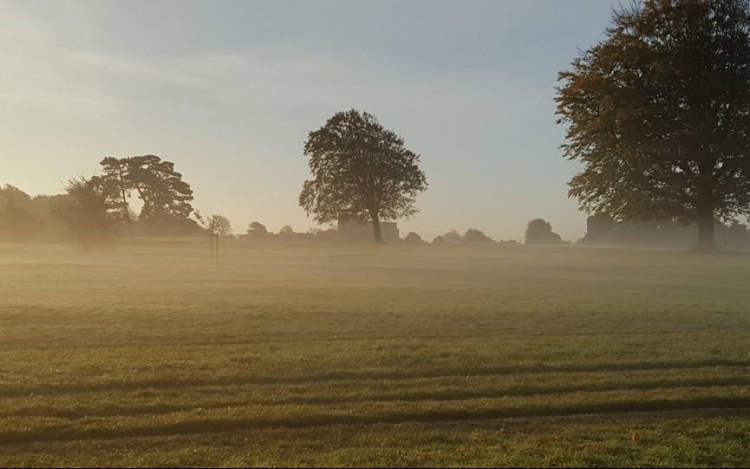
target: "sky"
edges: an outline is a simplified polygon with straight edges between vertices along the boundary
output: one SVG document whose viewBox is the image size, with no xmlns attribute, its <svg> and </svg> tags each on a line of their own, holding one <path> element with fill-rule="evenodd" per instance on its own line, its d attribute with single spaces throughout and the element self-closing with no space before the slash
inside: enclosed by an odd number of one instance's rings
<svg viewBox="0 0 750 469">
<path fill-rule="evenodd" d="M 303 146 L 309 132 L 320 128 L 334 113 L 354 108 L 374 114 L 384 126 L 403 137 L 407 148 L 419 154 L 430 188 L 416 200 L 420 213 L 398 224 L 403 236 L 413 230 L 428 239 L 453 229 L 479 228 L 494 239 L 521 239 L 529 219 L 545 218 L 564 239 L 576 240 L 585 234 L 585 215 L 567 195 L 567 181 L 582 168 L 562 157 L 565 129 L 556 123 L 554 96 L 558 73 L 584 50 L 602 39 L 615 3 L 603 0 L 453 0 L 390 0 L 144 1 L 0 0 L 0 171 L 0 184 L 12 184 L 32 195 L 60 193 L 70 178 L 97 174 L 101 158 L 154 154 L 172 162 L 194 190 L 194 207 L 204 214 L 221 214 L 230 219 L 236 233 L 244 232 L 250 222 L 259 221 L 275 232 L 286 223 L 301 232 L 318 225 L 297 205 L 302 182 L 310 176 Z"/>
</svg>

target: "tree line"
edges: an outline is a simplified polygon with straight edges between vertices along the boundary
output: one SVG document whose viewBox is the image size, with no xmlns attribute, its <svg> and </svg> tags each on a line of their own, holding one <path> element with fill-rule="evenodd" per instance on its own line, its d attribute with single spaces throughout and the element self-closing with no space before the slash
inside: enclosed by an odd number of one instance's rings
<svg viewBox="0 0 750 469">
<path fill-rule="evenodd" d="M 78 179 L 69 183 L 65 194 L 30 196 L 18 188 L 8 185 L 0 188 L 0 241 L 73 241 L 87 247 L 98 244 L 114 242 L 117 236 L 198 236 L 211 232 L 227 237 L 236 236 L 230 220 L 222 215 L 203 216 L 197 209 L 192 212 L 194 218 L 175 223 L 151 223 L 144 213 L 152 213 L 152 210 L 136 214 L 129 207 L 106 204 L 105 199 L 91 192 L 88 179 Z M 401 241 L 406 244 L 466 245 L 521 244 L 553 245 L 572 244 L 587 246 L 609 246 L 688 249 L 695 244 L 698 235 L 696 226 L 670 221 L 618 221 L 606 215 L 593 215 L 587 219 L 585 236 L 575 241 L 564 241 L 560 235 L 554 232 L 551 223 L 539 218 L 529 221 L 522 241 L 510 240 L 495 240 L 479 229 L 471 228 L 462 234 L 453 229 L 430 240 L 410 231 Z M 254 220 L 239 237 L 252 241 L 263 240 L 325 242 L 348 242 L 334 227 L 309 229 L 305 232 L 297 232 L 289 225 L 284 225 L 275 233 L 259 222 Z M 750 227 L 736 220 L 728 224 L 717 223 L 715 227 L 717 243 L 721 248 L 729 250 L 750 250 Z"/>
<path fill-rule="evenodd" d="M 160 235 L 181 236 L 198 234 L 203 231 L 197 220 L 189 217 L 195 212 L 192 206 L 193 194 L 189 185 L 175 169 L 173 163 L 154 155 L 119 158 L 107 157 L 100 162 L 102 173 L 89 178 L 83 177 L 70 180 L 65 189 L 65 193 L 60 195 L 31 197 L 17 188 L 7 185 L 0 190 L 0 237 L 16 240 L 71 240 L 85 247 L 112 243 L 118 236 L 127 235 L 156 236 Z M 136 214 L 133 204 L 133 199 L 141 206 Z"/>
<path fill-rule="evenodd" d="M 592 218 L 583 244 L 638 239 L 631 233 L 695 234 L 697 251 L 716 251 L 718 238 L 723 248 L 746 228 L 737 219 L 750 214 L 750 0 L 642 0 L 617 9 L 602 41 L 586 50 L 573 60 L 570 69 L 560 72 L 556 96 L 558 123 L 566 127 L 565 143 L 561 147 L 564 158 L 582 163 L 584 169 L 569 181 L 569 193 Z M 374 242 L 382 242 L 381 221 L 408 218 L 417 213 L 416 197 L 427 189 L 427 177 L 420 167 L 421 156 L 406 148 L 403 138 L 381 125 L 372 113 L 351 110 L 334 114 L 321 128 L 310 132 L 303 148 L 312 178 L 303 182 L 298 204 L 321 225 L 344 219 L 372 222 Z M 120 230 L 150 234 L 182 234 L 203 230 L 218 232 L 226 229 L 220 216 L 203 217 L 192 209 L 192 191 L 171 163 L 153 155 L 103 159 L 101 175 L 71 181 L 63 197 L 18 202 L 4 208 L 4 218 L 14 221 L 5 229 L 15 234 L 37 230 L 42 220 L 32 215 L 46 204 L 57 219 L 48 226 L 65 226 L 80 243 L 90 244 L 107 240 Z M 545 220 L 531 220 L 524 240 L 530 244 L 558 244 L 562 241 Z M 434 240 L 438 244 L 467 238 L 481 244 L 486 237 L 468 232 L 463 235 L 448 233 Z M 141 210 L 136 214 L 130 200 L 137 199 Z M 610 219 L 611 231 L 597 226 Z M 28 213 L 18 206 L 29 205 Z"/>
</svg>

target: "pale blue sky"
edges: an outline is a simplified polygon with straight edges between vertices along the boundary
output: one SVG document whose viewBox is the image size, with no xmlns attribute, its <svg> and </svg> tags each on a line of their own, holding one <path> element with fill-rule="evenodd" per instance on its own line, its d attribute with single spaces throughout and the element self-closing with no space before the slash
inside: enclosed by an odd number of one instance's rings
<svg viewBox="0 0 750 469">
<path fill-rule="evenodd" d="M 0 32 L 2 68 L 0 72 L 0 183 L 11 183 L 32 194 L 61 192 L 66 179 L 96 173 L 101 157 L 155 154 L 174 162 L 195 191 L 194 206 L 205 214 L 220 213 L 230 218 L 237 233 L 256 219 L 275 232 L 285 223 L 301 232 L 315 225 L 297 205 L 301 183 L 310 175 L 301 149 L 309 131 L 319 128 L 332 113 L 353 108 L 369 111 L 404 138 L 408 148 L 420 154 L 430 187 L 417 201 L 421 211 L 415 218 L 400 223 L 403 235 L 412 230 L 430 238 L 453 228 L 462 231 L 475 226 L 496 239 L 521 238 L 529 219 L 545 217 L 564 238 L 577 239 L 585 232 L 585 216 L 567 196 L 567 181 L 579 168 L 561 157 L 564 129 L 556 124 L 554 93 L 558 71 L 567 68 L 578 52 L 599 40 L 609 23 L 613 2 L 603 0 L 389 1 L 189 1 L 0 1 Z"/>
</svg>

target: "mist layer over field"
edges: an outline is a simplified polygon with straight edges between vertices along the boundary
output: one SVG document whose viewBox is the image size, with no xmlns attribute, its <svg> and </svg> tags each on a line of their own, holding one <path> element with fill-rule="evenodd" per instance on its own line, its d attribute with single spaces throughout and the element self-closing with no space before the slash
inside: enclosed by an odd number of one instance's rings
<svg viewBox="0 0 750 469">
<path fill-rule="evenodd" d="M 222 243 L 219 265 L 210 265 L 207 240 L 133 240 L 115 249 L 89 253 L 52 245 L 0 245 L 0 464 L 7 465 L 445 465 L 653 464 L 676 465 L 748 464 L 750 358 L 749 265 L 744 255 L 705 256 L 671 252 L 501 245 L 486 246 L 324 245 L 238 241 Z"/>
</svg>

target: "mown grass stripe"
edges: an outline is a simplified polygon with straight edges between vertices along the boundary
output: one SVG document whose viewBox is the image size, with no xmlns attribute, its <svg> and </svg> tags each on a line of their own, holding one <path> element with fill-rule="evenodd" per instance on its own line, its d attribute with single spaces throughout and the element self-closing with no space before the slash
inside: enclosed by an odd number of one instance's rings
<svg viewBox="0 0 750 469">
<path fill-rule="evenodd" d="M 53 395 L 118 390 L 182 388 L 199 386 L 262 385 L 291 385 L 338 381 L 407 380 L 418 378 L 433 378 L 463 376 L 495 376 L 548 373 L 570 373 L 692 369 L 714 367 L 750 368 L 750 360 L 708 359 L 695 361 L 679 361 L 616 363 L 516 366 L 489 367 L 454 370 L 432 370 L 401 372 L 386 371 L 382 372 L 375 371 L 359 372 L 349 370 L 299 376 L 226 376 L 211 378 L 156 379 L 142 380 L 81 383 L 22 387 L 7 387 L 0 390 L 0 398 L 25 396 L 33 394 Z"/>
<path fill-rule="evenodd" d="M 684 388 L 716 388 L 732 386 L 750 386 L 750 376 L 737 376 L 722 378 L 685 378 L 670 380 L 615 381 L 598 383 L 538 386 L 515 386 L 493 390 L 468 388 L 472 384 L 467 382 L 467 388 L 458 392 L 454 390 L 440 391 L 411 391 L 407 389 L 389 393 L 364 393 L 359 395 L 299 396 L 280 398 L 274 395 L 262 395 L 246 398 L 230 397 L 206 401 L 197 400 L 189 404 L 181 403 L 169 404 L 161 403 L 126 406 L 110 403 L 105 407 L 97 408 L 81 404 L 71 409 L 57 409 L 55 400 L 45 400 L 43 406 L 22 407 L 7 411 L 0 411 L 0 417 L 53 417 L 73 419 L 88 417 L 128 416 L 166 414 L 178 412 L 187 412 L 197 409 L 218 409 L 230 407 L 266 406 L 273 407 L 296 405 L 332 405 L 341 404 L 402 402 L 415 403 L 426 401 L 442 401 L 446 402 L 476 399 L 496 399 L 506 397 L 558 396 L 575 393 L 588 393 L 620 391 L 641 391 L 657 394 L 662 390 L 674 390 Z"/>
<path fill-rule="evenodd" d="M 542 406 L 530 406 L 523 408 L 493 408 L 474 410 L 468 409 L 389 412 L 380 414 L 376 413 L 361 415 L 333 415 L 324 413 L 290 418 L 264 417 L 229 419 L 214 418 L 176 422 L 151 426 L 138 426 L 119 428 L 48 427 L 29 431 L 0 431 L 0 446 L 40 442 L 68 441 L 87 439 L 109 439 L 223 432 L 245 429 L 260 430 L 278 428 L 300 429 L 316 427 L 347 425 L 395 424 L 408 422 L 425 423 L 439 423 L 531 417 L 557 417 L 598 414 L 613 414 L 643 412 L 663 412 L 714 409 L 747 409 L 750 405 L 750 396 L 744 397 L 704 397 L 689 399 L 656 399 L 644 401 L 624 400 L 612 400 L 608 402 L 548 407 Z"/>
</svg>

